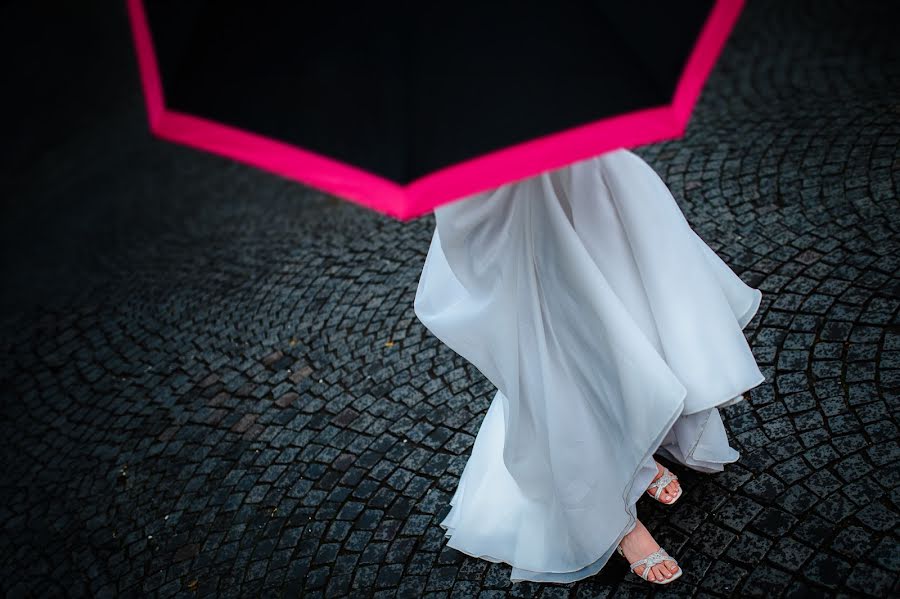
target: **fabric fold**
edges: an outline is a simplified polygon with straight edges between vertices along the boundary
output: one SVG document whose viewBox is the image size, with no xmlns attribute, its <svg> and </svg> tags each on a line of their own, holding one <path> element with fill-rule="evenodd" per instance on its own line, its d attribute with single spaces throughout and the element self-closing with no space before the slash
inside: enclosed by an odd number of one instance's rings
<svg viewBox="0 0 900 599">
<path fill-rule="evenodd" d="M 594 574 L 608 560 L 619 541 L 634 525 L 636 504 L 655 474 L 651 456 L 658 451 L 693 469 L 712 472 L 739 457 L 729 445 L 717 407 L 740 400 L 743 393 L 764 380 L 742 331 L 758 309 L 762 292 L 747 285 L 693 232 L 664 183 L 642 159 L 627 150 L 619 150 L 436 208 L 436 225 L 413 303 L 417 317 L 435 336 L 479 369 L 497 388 L 443 522 L 450 546 L 474 556 L 513 565 L 512 580 L 567 582 Z"/>
</svg>

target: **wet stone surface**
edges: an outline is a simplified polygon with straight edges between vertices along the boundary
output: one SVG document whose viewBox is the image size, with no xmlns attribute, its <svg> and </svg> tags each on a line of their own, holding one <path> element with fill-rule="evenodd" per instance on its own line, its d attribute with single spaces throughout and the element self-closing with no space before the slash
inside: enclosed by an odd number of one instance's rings
<svg viewBox="0 0 900 599">
<path fill-rule="evenodd" d="M 5 297 L 0 335 L 3 457 L 0 552 L 6 596 L 597 597 L 647 595 L 652 591 L 616 557 L 596 576 L 566 586 L 509 582 L 510 566 L 479 560 L 447 548 L 439 525 L 495 388 L 481 374 L 428 333 L 413 315 L 413 296 L 435 222 L 431 215 L 403 224 L 229 161 L 154 140 L 148 135 L 122 14 L 113 12 L 112 33 L 96 42 L 115 63 L 84 85 L 105 84 L 102 105 L 56 138 L 52 110 L 30 136 L 21 133 L 19 162 L 7 162 L 10 193 L 3 222 Z M 900 453 L 898 431 L 900 376 L 900 58 L 891 44 L 888 2 L 750 2 L 710 80 L 683 139 L 636 149 L 666 180 L 695 230 L 746 282 L 764 291 L 760 311 L 744 331 L 767 380 L 722 414 L 741 459 L 719 475 L 704 475 L 675 467 L 686 493 L 671 509 L 642 499 L 640 516 L 686 572 L 662 594 L 736 597 L 897 595 L 900 576 Z M 51 70 L 48 54 L 34 59 Z"/>
</svg>

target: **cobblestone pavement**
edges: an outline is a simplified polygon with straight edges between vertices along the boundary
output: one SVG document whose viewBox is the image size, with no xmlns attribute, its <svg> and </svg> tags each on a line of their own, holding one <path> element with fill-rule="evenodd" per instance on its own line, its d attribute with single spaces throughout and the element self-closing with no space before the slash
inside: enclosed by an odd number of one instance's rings
<svg viewBox="0 0 900 599">
<path fill-rule="evenodd" d="M 428 333 L 413 315 L 413 297 L 434 224 L 433 215 L 402 224 L 229 161 L 151 139 L 146 128 L 122 6 L 80 7 L 20 42 L 25 64 L 16 74 L 42 73 L 4 166 L 2 361 L 2 582 L 7 596 L 182 596 L 569 597 L 640 596 L 655 592 L 615 558 L 599 574 L 570 585 L 509 583 L 509 566 L 472 558 L 445 547 L 441 521 L 494 390 L 481 374 Z M 745 402 L 722 410 L 741 461 L 714 476 L 678 469 L 687 493 L 672 509 L 645 500 L 638 506 L 649 527 L 684 566 L 685 575 L 660 594 L 708 596 L 886 596 L 900 592 L 898 402 L 900 382 L 900 60 L 890 37 L 897 22 L 885 2 L 751 1 L 707 87 L 684 139 L 636 150 L 666 179 L 695 230 L 749 283 L 764 290 L 763 305 L 746 332 L 767 380 Z M 93 40 L 61 54 L 45 45 L 80 19 Z M 7 3 L 2 32 L 21 27 L 36 3 Z"/>
</svg>

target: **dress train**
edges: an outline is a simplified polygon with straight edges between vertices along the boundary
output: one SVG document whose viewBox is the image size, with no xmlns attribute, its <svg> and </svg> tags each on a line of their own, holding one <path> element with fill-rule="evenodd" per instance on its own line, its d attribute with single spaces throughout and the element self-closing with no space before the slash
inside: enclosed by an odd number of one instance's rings
<svg viewBox="0 0 900 599">
<path fill-rule="evenodd" d="M 436 337 L 474 365 L 497 387 L 443 522 L 448 545 L 470 555 L 512 565 L 512 581 L 571 582 L 594 574 L 606 563 L 620 540 L 636 524 L 635 504 L 657 473 L 651 456 L 657 451 L 693 469 L 713 473 L 740 456 L 729 444 L 718 408 L 741 400 L 743 393 L 765 381 L 742 331 L 759 309 L 762 292 L 745 284 L 690 227 L 664 182 L 641 158 L 624 148 L 436 208 L 436 225 L 413 303 L 417 317 Z"/>
</svg>

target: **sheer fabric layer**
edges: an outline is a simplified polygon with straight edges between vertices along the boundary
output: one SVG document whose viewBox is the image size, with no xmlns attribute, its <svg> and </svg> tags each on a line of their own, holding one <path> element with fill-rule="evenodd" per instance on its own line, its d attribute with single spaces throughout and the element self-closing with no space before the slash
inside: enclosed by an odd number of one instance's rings
<svg viewBox="0 0 900 599">
<path fill-rule="evenodd" d="M 475 557 L 512 564 L 512 580 L 568 582 L 592 575 L 606 563 L 621 538 L 635 525 L 635 504 L 656 473 L 651 456 L 658 451 L 696 470 L 717 471 L 740 456 L 728 443 L 717 407 L 740 401 L 743 393 L 765 381 L 742 331 L 760 307 L 761 291 L 745 284 L 691 228 L 665 184 L 641 158 L 626 150 L 620 150 L 436 208 L 436 226 L 417 288 L 414 306 L 417 317 L 436 337 L 477 367 L 497 388 L 443 522 L 448 545 Z"/>
</svg>

